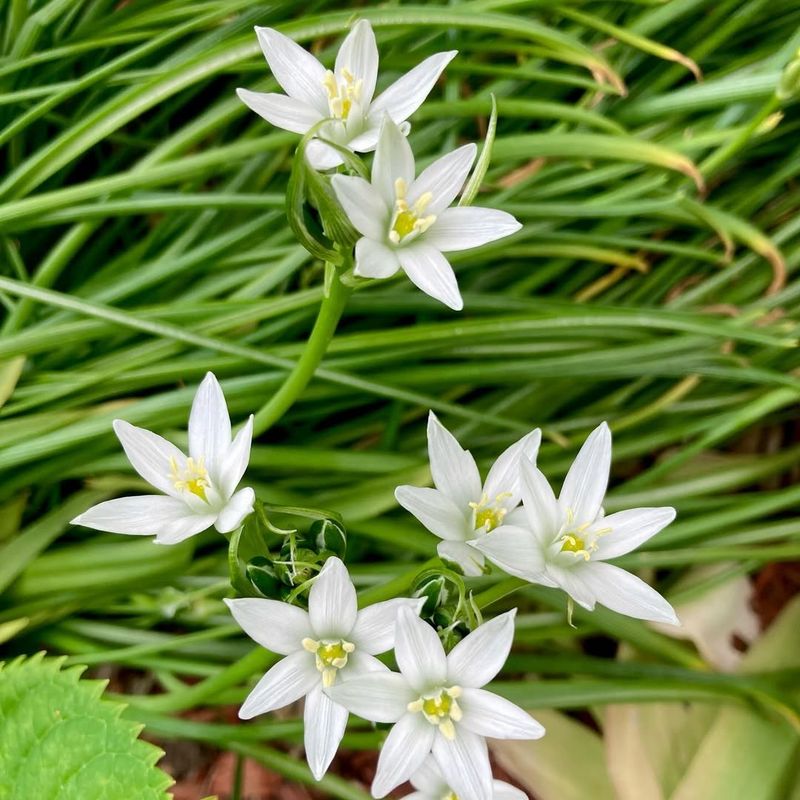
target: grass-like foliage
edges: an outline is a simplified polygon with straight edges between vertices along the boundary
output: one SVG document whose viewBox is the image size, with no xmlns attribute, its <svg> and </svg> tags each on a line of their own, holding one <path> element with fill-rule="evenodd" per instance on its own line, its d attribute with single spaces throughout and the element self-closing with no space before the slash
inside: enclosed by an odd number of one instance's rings
<svg viewBox="0 0 800 800">
<path fill-rule="evenodd" d="M 800 9 L 794 0 L 549 3 L 501 0 L 352 7 L 321 1 L 263 4 L 246 0 L 0 0 L 0 314 L 0 639 L 10 656 L 46 650 L 89 665 L 110 663 L 149 673 L 158 689 L 149 696 L 126 697 L 135 716 L 163 737 L 201 739 L 255 758 L 293 780 L 313 782 L 305 766 L 272 745 L 302 742 L 301 722 L 263 719 L 247 726 L 192 722 L 173 714 L 210 703 L 239 703 L 270 658 L 242 635 L 221 601 L 229 590 L 227 543 L 213 531 L 173 547 L 71 527 L 68 521 L 98 501 L 146 489 L 120 451 L 110 423 L 119 416 L 185 446 L 185 421 L 196 386 L 209 369 L 220 378 L 235 422 L 268 403 L 302 352 L 324 291 L 324 266 L 297 243 L 287 222 L 284 200 L 297 136 L 271 127 L 237 100 L 235 88 L 276 91 L 252 31 L 253 25 L 277 27 L 330 63 L 342 36 L 357 17 L 371 20 L 380 45 L 382 86 L 437 50 L 460 51 L 412 122 L 410 140 L 421 166 L 465 141 L 483 141 L 495 96 L 498 118 L 491 162 L 475 203 L 509 211 L 524 225 L 515 237 L 452 257 L 466 309 L 458 315 L 429 299 L 402 277 L 359 285 L 349 300 L 321 368 L 295 404 L 258 418 L 247 483 L 272 504 L 334 509 L 349 531 L 348 565 L 358 588 L 409 587 L 438 542 L 395 503 L 394 487 L 429 482 L 424 419 L 431 408 L 485 466 L 499 451 L 538 425 L 544 432 L 538 463 L 558 484 L 585 435 L 606 419 L 614 434 L 614 473 L 605 512 L 640 506 L 674 505 L 678 521 L 618 564 L 645 577 L 680 610 L 769 563 L 800 559 L 797 411 L 800 390 L 797 313 L 800 306 L 800 118 L 797 104 Z M 797 660 L 758 662 L 754 674 L 717 674 L 706 650 L 600 608 L 567 621 L 563 593 L 529 586 L 514 595 L 520 612 L 514 653 L 496 689 L 529 709 L 596 709 L 607 704 L 693 700 L 718 708 L 743 703 L 797 746 Z M 99 691 L 48 660 L 8 664 L 0 677 L 0 699 L 28 672 L 93 708 Z M 779 800 L 791 796 L 791 753 L 752 766 L 764 773 L 747 800 Z M 478 605 L 500 611 L 513 584 L 497 570 L 473 582 Z M 359 800 L 366 793 L 331 773 L 321 784 L 327 796 Z M 720 770 L 737 758 L 747 733 L 713 750 Z M 381 734 L 356 726 L 344 745 L 375 747 Z M 718 785 L 676 800 L 734 798 L 734 789 Z M 0 758 L 24 743 L 3 720 Z M 96 794 L 106 798 L 160 797 L 165 785 L 156 780 L 151 793 Z M 66 744 L 48 762 L 54 770 L 69 766 Z M 563 784 L 550 793 L 538 783 L 543 800 L 568 797 Z M 567 728 L 562 749 L 581 763 Z M 42 787 L 13 797 L 56 797 Z M 678 785 L 662 775 L 664 799 Z M 113 729 L 117 712 L 99 711 Z"/>
</svg>

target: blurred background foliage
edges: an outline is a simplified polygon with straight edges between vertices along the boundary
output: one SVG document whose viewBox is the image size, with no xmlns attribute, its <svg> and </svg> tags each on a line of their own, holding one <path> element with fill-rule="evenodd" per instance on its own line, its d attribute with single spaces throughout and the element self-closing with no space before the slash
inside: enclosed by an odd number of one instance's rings
<svg viewBox="0 0 800 800">
<path fill-rule="evenodd" d="M 339 38 L 357 17 L 370 19 L 379 37 L 383 85 L 437 49 L 461 51 L 413 122 L 411 140 L 422 161 L 485 133 L 493 92 L 500 112 L 492 163 L 479 203 L 509 210 L 525 224 L 516 237 L 454 258 L 467 310 L 453 315 L 400 279 L 363 286 L 351 299 L 323 367 L 298 403 L 255 442 L 248 479 L 265 501 L 332 508 L 341 513 L 350 533 L 349 565 L 363 590 L 394 580 L 401 592 L 435 550 L 435 539 L 395 506 L 394 486 L 428 480 L 423 418 L 432 407 L 485 464 L 513 439 L 539 425 L 546 431 L 539 465 L 558 480 L 587 431 L 606 418 L 616 436 L 613 488 L 607 509 L 671 503 L 679 520 L 641 551 L 618 560 L 656 584 L 684 615 L 686 641 L 602 610 L 567 624 L 562 595 L 536 587 L 507 598 L 498 572 L 476 583 L 478 600 L 491 614 L 512 602 L 521 605 L 516 649 L 498 689 L 541 714 L 550 732 L 541 742 L 505 746 L 495 755 L 513 779 L 539 799 L 797 800 L 800 652 L 797 561 L 800 557 L 797 321 L 800 298 L 800 113 L 800 7 L 790 0 L 538 1 L 522 0 L 339 6 L 325 2 L 257 4 L 249 0 L 6 0 L 0 3 L 0 302 L 0 642 L 7 657 L 47 650 L 106 677 L 158 742 L 198 742 L 254 760 L 290 782 L 309 783 L 306 767 L 291 754 L 303 737 L 297 717 L 236 726 L 230 709 L 269 658 L 251 649 L 220 603 L 228 590 L 225 542 L 212 533 L 173 548 L 69 527 L 68 520 L 99 499 L 145 487 L 128 467 L 109 425 L 118 415 L 178 441 L 195 386 L 208 369 L 220 376 L 236 420 L 264 405 L 302 350 L 321 298 L 323 269 L 292 239 L 282 207 L 295 136 L 271 128 L 236 100 L 234 88 L 275 89 L 251 28 L 275 25 L 330 62 Z M 198 797 L 212 756 L 203 748 L 187 766 L 173 744 L 165 764 L 179 779 L 176 797 Z M 358 750 L 374 748 L 381 734 L 353 725 L 335 772 L 360 778 Z M 322 797 L 366 798 L 356 783 L 333 774 L 322 785 Z"/>
</svg>

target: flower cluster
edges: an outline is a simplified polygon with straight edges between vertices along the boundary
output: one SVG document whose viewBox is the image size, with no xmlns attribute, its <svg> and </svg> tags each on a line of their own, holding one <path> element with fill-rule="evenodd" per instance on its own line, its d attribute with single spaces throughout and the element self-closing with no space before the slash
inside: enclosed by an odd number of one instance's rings
<svg viewBox="0 0 800 800">
<path fill-rule="evenodd" d="M 558 498 L 536 464 L 542 433 L 536 429 L 503 451 L 483 480 L 473 457 L 431 413 L 428 422 L 428 449 L 433 487 L 399 486 L 395 499 L 437 537 L 441 567 L 419 573 L 418 598 L 391 598 L 359 609 L 356 591 L 342 559 L 347 544 L 342 522 L 315 510 L 291 508 L 287 511 L 315 520 L 306 538 L 274 526 L 258 504 L 251 488 L 238 488 L 249 462 L 253 416 L 233 435 L 226 402 L 216 377 L 208 372 L 194 397 L 188 424 L 188 454 L 157 434 L 117 419 L 112 425 L 134 470 L 160 494 L 112 499 L 94 506 L 72 522 L 99 530 L 154 537 L 158 544 L 175 544 L 212 527 L 230 536 L 231 581 L 241 597 L 225 601 L 238 624 L 258 644 L 281 657 L 254 686 L 239 712 L 243 720 L 304 700 L 305 752 L 313 776 L 321 780 L 335 756 L 351 713 L 376 724 L 392 725 L 381 750 L 372 790 L 379 799 L 409 779 L 415 787 L 414 800 L 521 800 L 523 793 L 492 778 L 486 739 L 538 739 L 545 729 L 520 707 L 484 688 L 503 668 L 513 643 L 516 608 L 485 622 L 463 579 L 483 575 L 491 563 L 524 581 L 561 589 L 588 611 L 599 603 L 619 613 L 650 621 L 678 623 L 668 601 L 636 576 L 608 562 L 637 548 L 674 520 L 673 508 L 640 508 L 604 515 L 603 503 L 610 472 L 611 434 L 605 422 L 591 433 L 568 472 Z M 372 27 L 363 20 L 345 38 L 331 72 L 289 38 L 269 28 L 256 29 L 273 75 L 287 95 L 238 91 L 243 101 L 272 124 L 307 136 L 297 162 L 306 169 L 339 171 L 319 176 L 353 231 L 353 275 L 385 279 L 401 270 L 424 292 L 455 310 L 464 306 L 455 276 L 444 253 L 473 248 L 514 233 L 520 226 L 512 216 L 497 210 L 453 205 L 475 162 L 476 146 L 469 143 L 437 159 L 418 174 L 406 119 L 420 106 L 455 52 L 432 55 L 376 97 L 378 54 Z M 239 576 L 236 543 L 253 519 L 284 540 L 275 553 L 254 555 Z M 344 172 L 352 154 L 375 151 L 369 178 Z M 457 582 L 461 616 L 447 607 L 447 582 Z M 392 651 L 397 672 L 385 663 Z M 307 611 L 299 604 L 307 591 Z"/>
<path fill-rule="evenodd" d="M 443 253 L 472 249 L 517 232 L 521 226 L 513 216 L 500 210 L 472 207 L 450 207 L 464 185 L 476 156 L 475 144 L 467 144 L 438 159 L 417 175 L 414 156 L 406 137 L 410 128 L 406 120 L 421 104 L 456 51 L 432 55 L 373 99 L 377 79 L 378 52 L 371 24 L 363 20 L 354 26 L 337 53 L 334 70 L 326 70 L 318 60 L 280 32 L 267 28 L 256 28 L 261 47 L 275 79 L 287 94 L 259 93 L 239 88 L 238 95 L 252 110 L 277 127 L 313 136 L 305 149 L 310 164 L 319 171 L 342 165 L 341 149 L 356 152 L 376 151 L 369 181 L 359 176 L 334 174 L 330 182 L 342 208 L 361 238 L 355 243 L 354 274 L 362 278 L 385 279 L 402 270 L 419 289 L 452 309 L 461 310 L 463 303 L 454 273 Z"/>
<path fill-rule="evenodd" d="M 672 507 L 629 509 L 606 516 L 602 506 L 609 478 L 611 454 L 611 432 L 604 422 L 590 434 L 567 473 L 558 498 L 535 463 L 541 433 L 537 430 L 520 440 L 497 459 L 482 488 L 474 459 L 431 413 L 428 428 L 428 448 L 434 489 L 402 486 L 396 490 L 396 500 L 442 541 L 438 547 L 441 558 L 455 562 L 468 576 L 484 566 L 484 557 L 512 575 L 536 584 L 563 589 L 574 601 L 591 612 L 598 603 L 624 615 L 651 621 L 679 624 L 674 611 L 664 598 L 637 576 L 606 562 L 635 549 L 667 526 L 676 516 Z"/>
<path fill-rule="evenodd" d="M 481 625 L 446 654 L 436 630 L 418 616 L 423 600 L 398 599 L 381 602 L 358 610 L 355 590 L 342 561 L 334 556 L 327 561 L 309 591 L 308 610 L 266 599 L 237 599 L 227 601 L 236 620 L 250 637 L 267 649 L 285 656 L 264 675 L 241 706 L 240 716 L 246 719 L 287 705 L 305 696 L 305 746 L 308 763 L 315 777 L 320 780 L 330 764 L 342 738 L 350 712 L 372 722 L 393 724 L 381 751 L 372 791 L 379 798 L 410 778 L 429 788 L 442 786 L 463 800 L 486 800 L 495 790 L 485 737 L 504 739 L 533 739 L 544 735 L 542 726 L 516 705 L 482 688 L 502 669 L 510 650 L 514 635 L 513 610 Z M 393 649 L 400 672 L 393 672 L 374 656 Z"/>
</svg>

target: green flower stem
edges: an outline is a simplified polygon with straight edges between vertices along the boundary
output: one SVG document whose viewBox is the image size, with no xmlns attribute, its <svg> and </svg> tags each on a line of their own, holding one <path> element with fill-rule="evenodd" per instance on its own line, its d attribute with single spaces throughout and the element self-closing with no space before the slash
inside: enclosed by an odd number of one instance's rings
<svg viewBox="0 0 800 800">
<path fill-rule="evenodd" d="M 254 435 L 258 436 L 275 424 L 291 406 L 310 381 L 322 359 L 333 336 L 352 289 L 344 285 L 338 277 L 333 277 L 328 294 L 323 299 L 315 324 L 302 355 L 289 375 L 279 389 L 272 397 L 256 414 L 254 420 Z"/>
<path fill-rule="evenodd" d="M 490 605 L 511 594 L 519 589 L 530 585 L 528 581 L 514 577 L 510 577 L 499 581 L 488 589 L 475 596 L 475 602 L 479 608 L 483 609 Z"/>
<path fill-rule="evenodd" d="M 375 603 L 395 598 L 405 594 L 420 574 L 426 570 L 442 564 L 437 556 L 423 563 L 383 584 L 369 588 L 359 593 L 358 602 L 360 608 Z"/>
</svg>

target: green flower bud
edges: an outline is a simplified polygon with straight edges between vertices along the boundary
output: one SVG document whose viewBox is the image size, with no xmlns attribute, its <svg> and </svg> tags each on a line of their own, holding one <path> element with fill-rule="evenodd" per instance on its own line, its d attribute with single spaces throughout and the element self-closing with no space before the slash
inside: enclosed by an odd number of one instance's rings
<svg viewBox="0 0 800 800">
<path fill-rule="evenodd" d="M 314 521 L 309 530 L 309 538 L 313 541 L 314 545 L 319 552 L 325 551 L 344 560 L 347 544 L 346 532 L 343 526 L 335 520 L 328 518 Z"/>
<path fill-rule="evenodd" d="M 271 560 L 263 556 L 252 557 L 246 567 L 246 573 L 247 577 L 259 593 L 266 598 L 273 598 L 278 596 L 279 586 L 280 582 L 274 565 Z"/>
<path fill-rule="evenodd" d="M 435 611 L 446 605 L 449 601 L 451 594 L 446 577 L 440 574 L 433 574 L 422 579 L 413 590 L 413 597 L 424 597 L 425 601 L 422 612 L 422 616 L 427 617 L 432 617 Z"/>
</svg>

